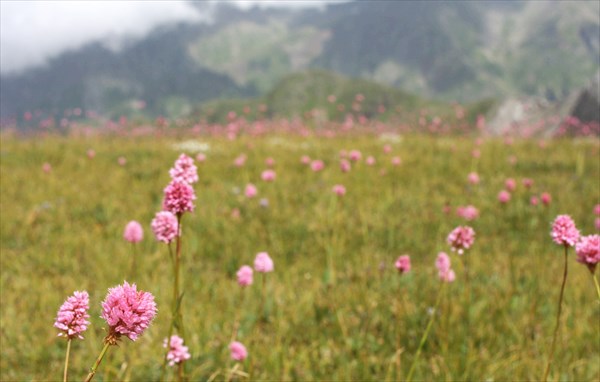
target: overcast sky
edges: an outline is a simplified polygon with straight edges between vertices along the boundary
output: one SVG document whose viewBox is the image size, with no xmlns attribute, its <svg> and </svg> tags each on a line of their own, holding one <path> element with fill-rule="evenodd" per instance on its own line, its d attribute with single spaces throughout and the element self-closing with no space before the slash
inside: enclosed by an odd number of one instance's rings
<svg viewBox="0 0 600 382">
<path fill-rule="evenodd" d="M 108 38 L 117 40 L 122 36 L 141 37 L 158 25 L 180 21 L 201 22 L 207 18 L 188 2 L 175 0 L 161 1 L 42 1 L 0 0 L 0 73 L 16 72 L 45 63 L 48 57 L 54 56 L 66 50 L 78 48 L 91 41 Z M 307 1 L 276 1 L 236 0 L 235 3 L 245 8 L 258 4 L 262 6 L 290 6 L 295 7 L 322 6 L 324 2 L 319 0 Z"/>
</svg>

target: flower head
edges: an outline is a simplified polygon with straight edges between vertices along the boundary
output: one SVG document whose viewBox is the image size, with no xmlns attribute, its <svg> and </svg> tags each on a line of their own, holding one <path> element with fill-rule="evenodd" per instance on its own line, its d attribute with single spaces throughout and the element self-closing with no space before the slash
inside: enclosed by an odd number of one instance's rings
<svg viewBox="0 0 600 382">
<path fill-rule="evenodd" d="M 152 294 L 148 292 L 138 291 L 135 284 L 130 285 L 126 281 L 122 284 L 110 289 L 105 299 L 102 303 L 102 312 L 101 317 L 105 319 L 110 328 L 109 339 L 112 334 L 112 342 L 123 334 L 133 341 L 139 337 L 150 324 L 157 312 L 157 307 Z"/>
<path fill-rule="evenodd" d="M 266 169 L 268 170 L 264 170 L 261 175 L 262 180 L 265 181 L 269 182 L 275 180 L 276 176 L 276 175 L 275 171 L 271 169 Z"/>
<path fill-rule="evenodd" d="M 245 195 L 247 198 L 251 198 L 255 197 L 258 193 L 258 191 L 255 185 L 250 183 L 246 185 L 245 190 Z"/>
<path fill-rule="evenodd" d="M 576 246 L 577 261 L 581 263 L 586 264 L 593 274 L 597 264 L 600 262 L 600 235 L 594 235 L 582 236 Z"/>
<path fill-rule="evenodd" d="M 345 186 L 338 184 L 333 186 L 332 190 L 336 195 L 341 196 L 345 195 L 346 191 L 346 190 Z"/>
<path fill-rule="evenodd" d="M 450 233 L 447 238 L 447 242 L 450 244 L 452 251 L 457 251 L 459 255 L 462 255 L 465 249 L 469 249 L 474 242 L 475 236 L 475 231 L 471 227 L 467 226 L 459 226 Z"/>
<path fill-rule="evenodd" d="M 126 226 L 124 230 L 124 239 L 131 243 L 135 243 L 140 242 L 143 238 L 143 229 L 140 223 L 136 221 L 130 221 Z"/>
<path fill-rule="evenodd" d="M 190 212 L 194 210 L 195 206 L 193 202 L 196 198 L 194 190 L 190 184 L 178 179 L 173 179 L 169 185 L 164 190 L 163 209 L 171 212 L 176 215 L 186 212 Z"/>
<path fill-rule="evenodd" d="M 395 266 L 398 271 L 402 274 L 409 272 L 411 269 L 410 255 L 403 255 L 399 256 L 395 263 Z"/>
<path fill-rule="evenodd" d="M 321 160 L 313 160 L 310 164 L 310 166 L 313 172 L 317 172 L 321 171 L 324 167 L 324 162 Z"/>
<path fill-rule="evenodd" d="M 351 169 L 351 164 L 348 160 L 344 159 L 341 159 L 340 162 L 340 170 L 345 173 L 350 171 Z"/>
<path fill-rule="evenodd" d="M 83 339 L 81 335 L 87 328 L 90 323 L 87 319 L 89 318 L 88 312 L 89 306 L 89 294 L 85 291 L 75 291 L 73 295 L 64 302 L 58 311 L 56 320 L 54 326 L 62 331 L 58 336 L 65 336 L 69 339 L 76 337 Z"/>
<path fill-rule="evenodd" d="M 182 153 L 179 157 L 174 163 L 174 167 L 169 170 L 169 174 L 173 180 L 179 180 L 189 184 L 192 184 L 198 181 L 197 169 L 192 158 Z"/>
<path fill-rule="evenodd" d="M 511 178 L 509 178 L 505 180 L 505 187 L 509 192 L 513 192 L 516 188 L 516 183 L 515 179 Z"/>
<path fill-rule="evenodd" d="M 503 190 L 499 192 L 497 198 L 500 203 L 505 204 L 511 199 L 511 195 L 508 191 L 504 190 Z"/>
<path fill-rule="evenodd" d="M 268 254 L 267 252 L 261 252 L 256 255 L 256 257 L 254 261 L 254 269 L 258 272 L 266 273 L 268 272 L 272 272 L 274 269 L 274 265 L 272 260 Z"/>
<path fill-rule="evenodd" d="M 188 350 L 188 347 L 183 345 L 183 339 L 176 335 L 172 335 L 169 342 L 166 337 L 164 340 L 163 347 L 165 348 L 169 347 L 169 351 L 167 355 L 167 359 L 169 362 L 169 366 L 174 366 L 175 364 L 179 364 L 184 361 L 190 359 L 190 354 Z"/>
<path fill-rule="evenodd" d="M 253 270 L 250 266 L 246 265 L 245 265 L 240 268 L 236 274 L 238 282 L 239 285 L 244 287 L 247 286 L 251 285 L 253 282 Z"/>
<path fill-rule="evenodd" d="M 155 216 L 151 223 L 151 227 L 157 240 L 161 241 L 165 243 L 170 243 L 178 234 L 178 224 L 177 217 L 172 213 L 168 211 L 159 211 Z"/>
<path fill-rule="evenodd" d="M 479 184 L 480 180 L 479 176 L 476 172 L 472 172 L 468 174 L 468 182 L 473 185 Z"/>
<path fill-rule="evenodd" d="M 229 347 L 231 354 L 231 358 L 236 361 L 242 361 L 246 359 L 248 355 L 247 351 L 244 345 L 237 341 L 233 341 L 229 346 Z"/>
<path fill-rule="evenodd" d="M 358 150 L 351 150 L 349 153 L 349 158 L 350 160 L 355 162 L 360 160 L 362 157 L 362 153 Z"/>
<path fill-rule="evenodd" d="M 574 222 L 570 216 L 566 215 L 558 215 L 554 221 L 552 227 L 551 236 L 556 244 L 567 246 L 574 246 L 579 238 L 579 232 L 576 227 Z"/>
<path fill-rule="evenodd" d="M 477 208 L 471 205 L 467 205 L 469 206 L 461 206 L 457 207 L 456 213 L 458 216 L 463 218 L 469 221 L 476 219 L 479 215 L 479 212 Z"/>
<path fill-rule="evenodd" d="M 548 205 L 550 204 L 552 199 L 550 194 L 546 192 L 545 192 L 541 194 L 540 198 L 542 202 L 544 205 Z"/>
<path fill-rule="evenodd" d="M 441 280 L 445 282 L 451 282 L 455 280 L 455 274 L 451 267 L 451 262 L 449 256 L 444 252 L 440 252 L 436 260 L 436 267 L 438 270 L 438 275 Z"/>
</svg>

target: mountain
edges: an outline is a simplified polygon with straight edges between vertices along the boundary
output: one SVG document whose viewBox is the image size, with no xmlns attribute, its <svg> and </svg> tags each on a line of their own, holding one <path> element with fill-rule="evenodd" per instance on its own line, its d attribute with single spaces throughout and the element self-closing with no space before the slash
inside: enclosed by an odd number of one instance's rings
<svg viewBox="0 0 600 382">
<path fill-rule="evenodd" d="M 330 4 L 321 9 L 273 8 L 256 7 L 245 10 L 225 3 L 193 2 L 194 6 L 211 15 L 211 23 L 179 24 L 163 27 L 141 39 L 126 42 L 117 50 L 108 48 L 106 43 L 96 42 L 54 58 L 47 65 L 18 74 L 0 76 L 0 115 L 3 119 L 22 116 L 25 111 L 40 109 L 58 115 L 68 108 L 84 108 L 111 117 L 138 113 L 174 116 L 189 114 L 199 104 L 213 99 L 259 97 L 275 103 L 280 99 L 270 96 L 281 80 L 292 73 L 324 69 L 357 78 L 362 78 L 438 100 L 468 102 L 490 97 L 499 98 L 532 95 L 554 99 L 563 97 L 588 83 L 600 68 L 600 3 L 594 1 L 560 2 L 496 0 L 492 1 L 360 1 Z"/>
</svg>

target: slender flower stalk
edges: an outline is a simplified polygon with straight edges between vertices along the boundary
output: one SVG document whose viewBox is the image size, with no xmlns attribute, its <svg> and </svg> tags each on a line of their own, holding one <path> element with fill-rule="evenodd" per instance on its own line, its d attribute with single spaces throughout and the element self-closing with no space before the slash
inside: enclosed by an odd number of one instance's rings
<svg viewBox="0 0 600 382">
<path fill-rule="evenodd" d="M 72 339 L 70 337 L 67 342 L 67 348 L 66 353 L 64 370 L 63 377 L 63 382 L 67 382 L 68 380 L 68 372 L 69 360 L 71 344 Z"/>
</svg>

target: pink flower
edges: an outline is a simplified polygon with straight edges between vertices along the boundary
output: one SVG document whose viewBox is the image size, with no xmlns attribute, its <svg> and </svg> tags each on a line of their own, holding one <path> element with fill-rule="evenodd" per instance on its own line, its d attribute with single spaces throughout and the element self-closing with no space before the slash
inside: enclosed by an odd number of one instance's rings
<svg viewBox="0 0 600 382">
<path fill-rule="evenodd" d="M 376 162 L 375 158 L 372 156 L 368 156 L 366 159 L 366 164 L 370 166 L 374 165 Z"/>
<path fill-rule="evenodd" d="M 196 161 L 200 163 L 204 162 L 206 159 L 206 155 L 203 153 L 198 153 L 196 156 Z"/>
<path fill-rule="evenodd" d="M 451 269 L 447 270 L 449 271 L 442 273 L 443 272 L 439 272 L 439 276 L 442 281 L 450 283 L 451 282 L 455 281 L 455 272 Z"/>
<path fill-rule="evenodd" d="M 457 207 L 457 211 L 456 212 L 458 216 L 463 218 L 469 221 L 476 219 L 479 215 L 479 212 L 477 208 L 471 205 L 467 205 L 469 206 L 461 206 Z"/>
<path fill-rule="evenodd" d="M 237 341 L 235 341 L 230 344 L 229 348 L 231 353 L 231 358 L 236 361 L 242 361 L 246 359 L 248 355 L 247 351 L 244 345 Z"/>
<path fill-rule="evenodd" d="M 272 272 L 274 269 L 274 265 L 272 260 L 269 256 L 267 252 L 261 252 L 256 255 L 256 257 L 254 261 L 254 269 L 258 272 L 265 273 Z"/>
<path fill-rule="evenodd" d="M 528 189 L 532 187 L 534 183 L 533 179 L 528 178 L 524 178 L 523 180 L 522 178 L 522 183 L 524 187 Z"/>
<path fill-rule="evenodd" d="M 351 164 L 348 160 L 344 159 L 341 159 L 340 162 L 340 170 L 345 173 L 350 171 L 351 169 Z"/>
<path fill-rule="evenodd" d="M 452 231 L 447 237 L 447 241 L 451 246 L 452 251 L 457 251 L 459 255 L 462 255 L 465 249 L 469 249 L 474 242 L 475 236 L 475 231 L 471 227 L 467 226 L 459 226 Z"/>
<path fill-rule="evenodd" d="M 411 269 L 411 264 L 409 255 L 402 255 L 396 260 L 395 265 L 396 269 L 401 273 L 406 273 L 410 271 Z"/>
<path fill-rule="evenodd" d="M 140 242 L 143 238 L 143 229 L 139 222 L 135 221 L 130 221 L 126 226 L 124 230 L 124 239 L 131 243 L 135 243 Z"/>
<path fill-rule="evenodd" d="M 183 339 L 176 335 L 172 335 L 168 344 L 167 338 L 164 339 L 163 347 L 165 348 L 169 347 L 169 351 L 167 355 L 167 359 L 169 362 L 169 366 L 174 366 L 175 364 L 179 364 L 184 361 L 190 359 L 190 355 L 188 349 L 188 347 L 183 345 Z"/>
<path fill-rule="evenodd" d="M 594 214 L 600 216 L 600 204 L 596 204 L 594 208 Z"/>
<path fill-rule="evenodd" d="M 246 185 L 245 190 L 245 195 L 247 198 L 251 198 L 255 197 L 258 193 L 256 186 L 250 183 Z"/>
<path fill-rule="evenodd" d="M 504 190 L 503 190 L 499 192 L 497 198 L 500 203 L 505 204 L 511 199 L 511 195 L 508 191 Z"/>
<path fill-rule="evenodd" d="M 52 169 L 52 167 L 49 163 L 45 162 L 42 166 L 42 168 L 43 172 L 47 174 L 48 173 L 50 173 Z"/>
<path fill-rule="evenodd" d="M 445 282 L 451 282 L 455 280 L 455 274 L 451 267 L 451 262 L 449 256 L 444 252 L 440 252 L 436 260 L 436 267 L 438 270 L 438 275 L 441 280 Z"/>
<path fill-rule="evenodd" d="M 550 194 L 546 192 L 543 192 L 540 197 L 543 204 L 545 205 L 549 205 L 552 199 Z"/>
<path fill-rule="evenodd" d="M 110 328 L 109 338 L 115 343 L 118 338 L 123 335 L 134 341 L 141 335 L 150 324 L 157 312 L 157 307 L 152 294 L 148 292 L 138 291 L 135 284 L 130 285 L 126 281 L 121 285 L 109 289 L 106 299 L 102 303 L 102 312 L 101 317 L 105 319 Z"/>
<path fill-rule="evenodd" d="M 87 152 L 87 155 L 89 159 L 93 159 L 95 157 L 96 153 L 93 149 L 89 149 Z"/>
<path fill-rule="evenodd" d="M 539 198 L 536 196 L 532 196 L 530 199 L 530 204 L 533 206 L 537 206 L 539 203 Z"/>
<path fill-rule="evenodd" d="M 345 195 L 346 194 L 346 190 L 345 186 L 338 184 L 337 184 L 333 186 L 332 190 L 336 195 L 341 196 Z"/>
<path fill-rule="evenodd" d="M 351 150 L 349 153 L 349 158 L 350 160 L 355 162 L 360 160 L 362 157 L 362 153 L 358 150 Z"/>
<path fill-rule="evenodd" d="M 75 291 L 73 295 L 64 302 L 58 311 L 56 320 L 53 326 L 63 331 L 57 335 L 60 336 L 65 336 L 69 339 L 76 337 L 83 339 L 81 335 L 87 328 L 90 322 L 86 320 L 90 317 L 87 312 L 89 308 L 89 296 L 87 291 Z"/>
<path fill-rule="evenodd" d="M 505 182 L 505 187 L 509 192 L 513 192 L 516 188 L 516 181 L 512 178 L 507 178 Z"/>
<path fill-rule="evenodd" d="M 480 180 L 479 176 L 476 172 L 472 172 L 468 174 L 468 182 L 473 185 L 475 185 L 479 184 Z"/>
<path fill-rule="evenodd" d="M 324 168 L 324 164 L 322 160 L 313 160 L 310 165 L 313 172 L 316 172 L 320 171 Z"/>
<path fill-rule="evenodd" d="M 271 167 L 273 167 L 275 163 L 275 160 L 271 157 L 267 157 L 269 158 L 266 158 L 265 162 L 266 166 Z"/>
<path fill-rule="evenodd" d="M 579 232 L 576 227 L 574 222 L 570 216 L 566 215 L 560 215 L 555 218 L 552 227 L 551 236 L 554 242 L 559 245 L 570 246 L 574 246 L 579 238 Z"/>
<path fill-rule="evenodd" d="M 305 155 L 304 154 L 301 158 L 301 163 L 305 165 L 307 165 L 311 163 L 311 158 L 309 156 Z"/>
<path fill-rule="evenodd" d="M 234 165 L 237 167 L 241 167 L 245 164 L 247 157 L 245 154 L 240 154 L 234 161 Z"/>
<path fill-rule="evenodd" d="M 189 211 L 189 212 L 193 211 L 195 207 L 193 202 L 196 198 L 194 190 L 190 184 L 179 179 L 173 179 L 169 185 L 164 190 L 163 209 L 171 212 L 176 215 L 179 215 L 185 212 Z"/>
<path fill-rule="evenodd" d="M 391 145 L 387 144 L 385 145 L 384 145 L 383 149 L 384 153 L 391 153 L 392 149 Z"/>
<path fill-rule="evenodd" d="M 251 285 L 253 282 L 253 270 L 250 266 L 246 265 L 245 265 L 240 268 L 236 274 L 238 282 L 239 285 L 243 287 Z"/>
<path fill-rule="evenodd" d="M 263 181 L 271 182 L 271 181 L 275 180 L 276 176 L 276 174 L 274 170 L 269 169 L 262 171 L 261 177 Z"/>
<path fill-rule="evenodd" d="M 197 168 L 194 164 L 194 160 L 190 157 L 182 153 L 179 157 L 174 163 L 174 167 L 169 170 L 169 174 L 173 180 L 178 180 L 190 184 L 196 183 L 198 181 Z"/>
<path fill-rule="evenodd" d="M 166 243 L 170 243 L 178 234 L 178 224 L 177 217 L 172 213 L 168 211 L 162 211 L 157 213 L 151 223 L 151 227 L 157 240 Z"/>
<path fill-rule="evenodd" d="M 398 156 L 394 156 L 396 157 L 393 157 L 391 161 L 392 165 L 397 166 L 401 165 L 402 161 L 400 157 Z"/>
<path fill-rule="evenodd" d="M 473 158 L 480 158 L 481 154 L 481 151 L 480 150 L 476 148 L 477 149 L 473 149 L 471 154 Z"/>
<path fill-rule="evenodd" d="M 600 261 L 600 235 L 594 235 L 582 236 L 576 246 L 577 261 L 583 264 L 586 264 L 592 273 L 594 272 L 597 265 Z"/>
<path fill-rule="evenodd" d="M 121 166 L 125 166 L 127 162 L 126 158 L 122 156 L 118 158 L 118 164 Z"/>
</svg>

